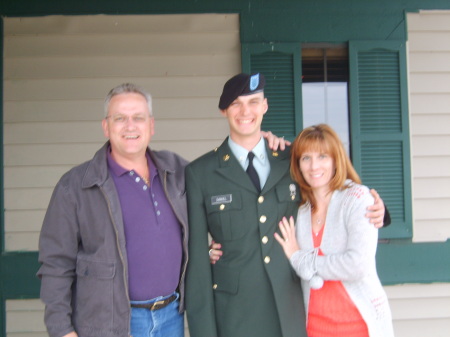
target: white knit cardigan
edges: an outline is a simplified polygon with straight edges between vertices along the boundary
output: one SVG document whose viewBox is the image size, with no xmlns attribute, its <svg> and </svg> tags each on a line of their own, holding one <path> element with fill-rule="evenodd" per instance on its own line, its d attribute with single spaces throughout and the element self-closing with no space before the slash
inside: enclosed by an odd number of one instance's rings
<svg viewBox="0 0 450 337">
<path fill-rule="evenodd" d="M 290 262 L 294 269 L 301 278 L 306 310 L 307 313 L 310 294 L 310 280 L 314 277 L 316 282 L 318 277 L 324 280 L 340 280 L 365 321 L 368 327 L 370 337 L 394 337 L 390 307 L 385 293 L 377 274 L 375 258 L 378 238 L 378 231 L 365 216 L 367 206 L 372 205 L 374 200 L 366 186 L 359 185 L 347 179 L 346 184 L 349 188 L 334 192 L 328 208 L 323 236 L 320 247 L 325 256 L 318 256 L 318 249 L 314 249 L 311 224 L 311 208 L 309 202 L 299 208 L 296 226 L 296 232 L 297 240 L 301 249 L 292 255 Z"/>
</svg>

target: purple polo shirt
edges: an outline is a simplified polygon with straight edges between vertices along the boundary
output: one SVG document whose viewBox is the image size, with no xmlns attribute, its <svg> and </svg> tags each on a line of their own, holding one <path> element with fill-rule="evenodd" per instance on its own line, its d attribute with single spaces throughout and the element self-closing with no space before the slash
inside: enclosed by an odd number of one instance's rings
<svg viewBox="0 0 450 337">
<path fill-rule="evenodd" d="M 181 227 L 167 199 L 157 170 L 148 153 L 146 154 L 148 166 L 150 170 L 150 186 L 146 185 L 141 177 L 133 170 L 129 171 L 117 164 L 108 151 L 108 165 L 110 173 L 115 183 L 121 205 L 124 225 L 128 264 L 129 292 L 130 300 L 139 301 L 148 300 L 171 294 L 177 289 L 180 277 L 182 258 L 182 238 Z"/>
</svg>

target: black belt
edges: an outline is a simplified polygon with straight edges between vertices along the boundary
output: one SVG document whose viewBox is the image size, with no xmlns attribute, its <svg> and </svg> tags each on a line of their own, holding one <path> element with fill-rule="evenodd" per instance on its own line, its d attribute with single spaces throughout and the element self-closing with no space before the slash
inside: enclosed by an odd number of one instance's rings
<svg viewBox="0 0 450 337">
<path fill-rule="evenodd" d="M 164 300 L 157 301 L 153 303 L 143 304 L 133 304 L 132 302 L 131 307 L 134 308 L 143 308 L 147 309 L 152 310 L 152 311 L 161 309 L 165 307 L 172 302 L 176 300 L 177 296 L 175 294 Z"/>
</svg>

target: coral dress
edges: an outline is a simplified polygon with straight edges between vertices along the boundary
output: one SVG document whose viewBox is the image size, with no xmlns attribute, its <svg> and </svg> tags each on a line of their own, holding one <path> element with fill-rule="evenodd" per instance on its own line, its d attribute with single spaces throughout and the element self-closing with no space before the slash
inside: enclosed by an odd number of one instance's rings
<svg viewBox="0 0 450 337">
<path fill-rule="evenodd" d="M 368 328 L 357 308 L 349 296 L 341 281 L 324 281 L 323 287 L 319 289 L 311 289 L 308 312 L 307 329 L 307 333 L 309 337 L 369 337 Z M 317 235 L 312 233 L 314 245 L 315 248 L 319 247 L 321 243 L 324 229 L 324 225 Z M 319 255 L 325 255 L 319 249 Z"/>
</svg>

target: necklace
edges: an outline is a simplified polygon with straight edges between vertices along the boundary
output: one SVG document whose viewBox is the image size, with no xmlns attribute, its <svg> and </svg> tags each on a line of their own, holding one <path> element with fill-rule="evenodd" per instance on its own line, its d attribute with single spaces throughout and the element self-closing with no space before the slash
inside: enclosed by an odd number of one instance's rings
<svg viewBox="0 0 450 337">
<path fill-rule="evenodd" d="M 318 217 L 315 221 L 315 224 L 317 224 L 312 226 L 312 227 L 314 235 L 317 237 L 322 229 L 324 224 L 323 220 L 319 218 Z"/>
<path fill-rule="evenodd" d="M 142 175 L 142 178 L 146 185 L 149 186 L 150 186 L 150 169 L 151 168 L 147 167 L 147 173 L 144 178 L 144 175 Z"/>
</svg>

